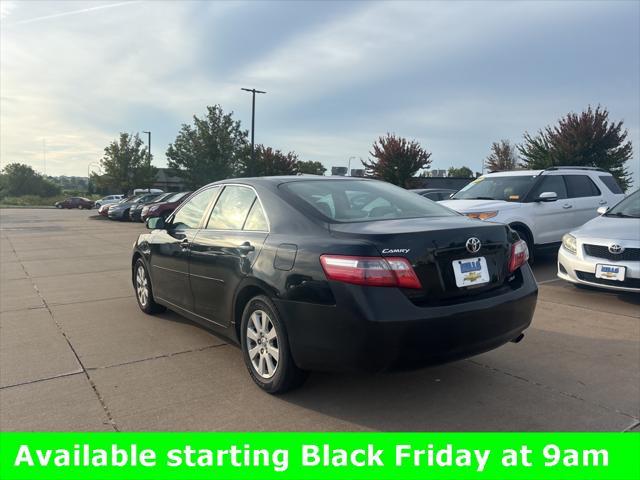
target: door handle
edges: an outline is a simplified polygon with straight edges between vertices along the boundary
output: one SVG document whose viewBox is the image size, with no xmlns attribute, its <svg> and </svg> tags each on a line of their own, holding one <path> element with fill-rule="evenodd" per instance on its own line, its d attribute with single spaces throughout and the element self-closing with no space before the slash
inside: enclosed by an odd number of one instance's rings
<svg viewBox="0 0 640 480">
<path fill-rule="evenodd" d="M 603 199 L 604 200 L 600 200 L 599 203 L 600 205 L 604 205 L 607 204 L 607 201 Z"/>
<path fill-rule="evenodd" d="M 186 238 L 180 242 L 180 247 L 184 250 L 188 249 L 190 244 L 189 240 Z"/>
<path fill-rule="evenodd" d="M 572 205 L 570 204 L 564 204 L 563 207 L 563 209 L 568 209 L 572 208 Z"/>
<path fill-rule="evenodd" d="M 245 253 L 245 254 L 250 252 L 255 251 L 255 247 L 248 242 L 244 242 L 244 243 L 240 245 L 237 247 L 241 252 Z"/>
</svg>

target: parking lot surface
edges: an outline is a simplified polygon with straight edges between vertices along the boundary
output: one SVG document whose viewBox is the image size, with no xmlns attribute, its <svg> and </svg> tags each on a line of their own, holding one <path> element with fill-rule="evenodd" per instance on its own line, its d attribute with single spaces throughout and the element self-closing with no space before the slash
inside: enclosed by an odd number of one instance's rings
<svg viewBox="0 0 640 480">
<path fill-rule="evenodd" d="M 144 225 L 110 221 L 97 217 L 96 212 L 41 209 L 0 209 L 0 429 L 31 431 L 134 431 L 241 430 L 261 431 L 621 431 L 638 429 L 640 414 L 640 301 L 637 296 L 576 288 L 555 278 L 555 258 L 539 258 L 533 270 L 541 286 L 535 318 L 523 341 L 464 361 L 411 372 L 368 375 L 312 374 L 302 389 L 277 397 L 261 392 L 249 378 L 238 349 L 170 311 L 152 318 L 139 311 L 130 282 L 130 248 Z"/>
</svg>

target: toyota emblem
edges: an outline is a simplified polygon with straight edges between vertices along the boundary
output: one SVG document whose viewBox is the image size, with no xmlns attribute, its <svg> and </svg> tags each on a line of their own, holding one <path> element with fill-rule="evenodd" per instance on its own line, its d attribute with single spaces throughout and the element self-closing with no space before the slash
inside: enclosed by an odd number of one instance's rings
<svg viewBox="0 0 640 480">
<path fill-rule="evenodd" d="M 608 249 L 611 254 L 617 255 L 623 253 L 624 249 L 623 247 L 618 244 L 612 244 L 610 245 L 609 245 Z"/>
<path fill-rule="evenodd" d="M 466 244 L 466 248 L 468 252 L 472 253 L 476 253 L 480 250 L 481 246 L 481 242 L 478 238 L 474 237 L 472 237 L 467 240 Z"/>
</svg>

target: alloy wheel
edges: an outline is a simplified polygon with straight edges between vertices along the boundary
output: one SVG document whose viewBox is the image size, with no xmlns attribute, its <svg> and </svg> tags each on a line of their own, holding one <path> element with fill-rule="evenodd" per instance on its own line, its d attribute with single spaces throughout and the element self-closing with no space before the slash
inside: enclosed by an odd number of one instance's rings
<svg viewBox="0 0 640 480">
<path fill-rule="evenodd" d="M 263 379 L 270 379 L 276 372 L 280 358 L 278 336 L 274 325 L 268 314 L 262 310 L 255 310 L 251 315 L 247 324 L 246 338 L 248 354 L 255 372 Z"/>
<path fill-rule="evenodd" d="M 139 302 L 143 307 L 146 306 L 149 298 L 149 293 L 148 282 L 145 270 L 143 266 L 139 265 L 137 269 L 136 276 L 136 290 Z"/>
</svg>

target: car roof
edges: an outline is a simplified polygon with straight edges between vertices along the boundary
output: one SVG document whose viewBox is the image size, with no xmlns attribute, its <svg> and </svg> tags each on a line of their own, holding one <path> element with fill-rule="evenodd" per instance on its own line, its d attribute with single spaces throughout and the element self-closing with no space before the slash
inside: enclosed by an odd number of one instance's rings
<svg viewBox="0 0 640 480">
<path fill-rule="evenodd" d="M 491 176 L 495 177 L 502 176 L 536 176 L 541 174 L 546 170 L 510 170 L 512 171 L 489 172 L 483 176 Z"/>
</svg>

